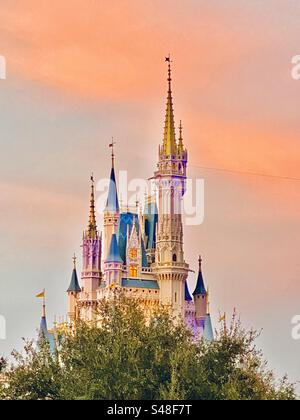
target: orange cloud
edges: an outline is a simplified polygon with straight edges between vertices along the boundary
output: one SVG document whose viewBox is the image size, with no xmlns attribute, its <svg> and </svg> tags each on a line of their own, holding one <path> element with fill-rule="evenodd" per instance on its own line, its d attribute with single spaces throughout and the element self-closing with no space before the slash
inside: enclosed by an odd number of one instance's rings
<svg viewBox="0 0 300 420">
<path fill-rule="evenodd" d="M 207 6 L 195 7 L 195 13 L 191 16 L 183 5 L 166 2 L 115 1 L 103 2 L 76 0 L 67 0 L 63 2 L 51 2 L 32 0 L 21 1 L 8 3 L 0 9 L 1 36 L 10 71 L 22 78 L 37 81 L 51 87 L 55 87 L 73 95 L 95 100 L 111 99 L 116 100 L 132 98 L 138 95 L 149 96 L 159 81 L 159 89 L 162 83 L 161 72 L 156 71 L 166 53 L 170 51 L 176 58 L 178 71 L 189 76 L 183 82 L 191 85 L 192 79 L 197 80 L 199 86 L 210 83 L 213 73 L 216 77 L 221 66 L 223 71 L 239 59 L 239 54 L 252 48 L 258 43 L 257 39 L 235 39 L 235 35 L 230 26 L 224 25 L 224 20 Z"/>
<path fill-rule="evenodd" d="M 276 20 L 268 22 L 255 18 L 255 32 L 245 21 L 253 22 L 251 6 L 247 8 L 247 17 L 240 15 L 240 8 L 235 8 L 236 15 L 230 16 L 224 10 L 202 2 L 196 4 L 190 0 L 193 10 L 188 8 L 187 3 L 170 1 L 160 2 L 114 0 L 109 2 L 75 0 L 55 1 L 21 0 L 8 3 L 0 9 L 0 35 L 8 64 L 8 70 L 19 78 L 36 81 L 48 88 L 53 88 L 81 101 L 133 101 L 153 106 L 155 96 L 155 108 L 165 89 L 162 58 L 170 50 L 176 60 L 174 79 L 175 113 L 177 118 L 182 117 L 187 130 L 185 134 L 190 151 L 190 159 L 195 165 L 214 166 L 231 169 L 291 176 L 299 176 L 300 153 L 297 140 L 299 131 L 288 130 L 287 126 L 299 119 L 294 112 L 295 94 L 289 94 L 295 85 L 289 84 L 278 75 L 277 62 L 266 63 L 277 49 L 278 31 Z M 281 107 L 282 90 L 285 95 L 285 106 Z M 130 120 L 128 124 L 143 124 Z M 270 73 L 271 63 L 275 66 Z"/>
</svg>

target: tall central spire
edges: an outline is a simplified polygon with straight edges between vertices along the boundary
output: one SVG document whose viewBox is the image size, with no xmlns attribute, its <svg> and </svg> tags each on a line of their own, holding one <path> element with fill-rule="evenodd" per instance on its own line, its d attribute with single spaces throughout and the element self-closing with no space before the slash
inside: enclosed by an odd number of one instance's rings
<svg viewBox="0 0 300 420">
<path fill-rule="evenodd" d="M 97 237 L 97 228 L 95 212 L 95 201 L 94 182 L 94 177 L 92 173 L 91 180 L 92 184 L 91 187 L 91 191 L 90 208 L 89 223 L 88 228 L 88 232 L 89 238 L 94 239 Z"/>
<path fill-rule="evenodd" d="M 177 152 L 177 147 L 175 129 L 174 115 L 173 106 L 172 92 L 171 83 L 172 80 L 171 75 L 171 60 L 170 56 L 165 59 L 168 64 L 168 89 L 167 104 L 165 120 L 164 135 L 163 146 L 163 150 L 165 155 L 175 155 Z"/>
</svg>

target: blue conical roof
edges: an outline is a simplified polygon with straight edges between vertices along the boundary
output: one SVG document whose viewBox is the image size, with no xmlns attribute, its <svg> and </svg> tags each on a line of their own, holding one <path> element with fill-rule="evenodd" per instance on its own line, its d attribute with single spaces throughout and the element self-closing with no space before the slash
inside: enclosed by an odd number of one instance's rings
<svg viewBox="0 0 300 420">
<path fill-rule="evenodd" d="M 203 335 L 204 340 L 209 341 L 209 342 L 214 341 L 214 335 L 213 330 L 212 323 L 211 319 L 210 314 L 207 314 L 205 318 L 204 330 Z"/>
<path fill-rule="evenodd" d="M 77 268 L 74 268 L 72 274 L 70 285 L 67 291 L 68 292 L 81 292 L 81 288 L 80 288 L 77 274 L 76 269 Z"/>
<path fill-rule="evenodd" d="M 123 263 L 123 260 L 121 259 L 119 250 L 117 238 L 116 234 L 113 234 L 112 237 L 109 252 L 106 262 L 114 262 Z"/>
<path fill-rule="evenodd" d="M 110 212 L 119 212 L 119 204 L 118 197 L 115 174 L 114 167 L 112 166 L 110 178 L 109 188 L 107 201 L 105 209 L 105 211 Z"/>
<path fill-rule="evenodd" d="M 193 300 L 193 298 L 192 298 L 190 293 L 189 290 L 188 285 L 186 280 L 185 285 L 185 301 L 188 301 L 189 302 Z"/>
<path fill-rule="evenodd" d="M 47 321 L 45 316 L 42 316 L 40 324 L 39 336 L 41 340 L 43 338 L 47 340 L 48 336 L 48 334 Z"/>
<path fill-rule="evenodd" d="M 202 261 L 200 257 L 199 262 L 199 272 L 198 276 L 197 283 L 195 290 L 193 294 L 194 296 L 199 295 L 206 295 L 207 293 L 204 283 L 202 272 L 202 264 L 201 266 Z"/>
<path fill-rule="evenodd" d="M 56 347 L 56 345 L 54 333 L 50 333 L 48 330 L 46 316 L 42 316 L 40 324 L 39 337 L 39 344 L 40 346 L 41 342 L 46 342 L 50 345 L 49 346 L 52 353 L 55 353 Z"/>
</svg>

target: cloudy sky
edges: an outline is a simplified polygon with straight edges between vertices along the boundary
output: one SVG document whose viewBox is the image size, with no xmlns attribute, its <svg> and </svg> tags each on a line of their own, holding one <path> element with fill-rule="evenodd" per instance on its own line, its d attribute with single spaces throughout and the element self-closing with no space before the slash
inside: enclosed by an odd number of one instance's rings
<svg viewBox="0 0 300 420">
<path fill-rule="evenodd" d="M 107 145 L 112 135 L 117 139 L 117 167 L 121 170 L 127 169 L 129 178 L 151 177 L 157 160 L 157 148 L 162 138 L 166 90 L 166 71 L 164 56 L 171 52 L 173 59 L 173 85 L 176 123 L 183 119 L 185 142 L 189 151 L 189 177 L 205 179 L 205 222 L 200 226 L 186 228 L 186 257 L 192 268 L 196 269 L 198 253 L 203 254 L 205 278 L 211 293 L 211 308 L 216 325 L 219 311 L 231 312 L 236 307 L 244 324 L 263 330 L 259 343 L 273 368 L 280 374 L 288 372 L 292 380 L 300 379 L 300 342 L 291 339 L 291 318 L 300 312 L 300 222 L 300 181 L 284 178 L 300 178 L 300 82 L 291 77 L 291 58 L 300 53 L 299 28 L 300 4 L 299 0 L 163 0 L 64 0 L 1 0 L 0 19 L 0 52 L 7 60 L 7 80 L 0 80 L 0 233 L 0 313 L 7 319 L 7 340 L 0 342 L 0 352 L 8 353 L 14 347 L 20 347 L 20 337 L 34 337 L 40 316 L 40 303 L 34 296 L 43 288 L 47 288 L 49 321 L 66 313 L 66 293 L 71 273 L 73 252 L 80 254 L 80 239 L 88 219 L 89 179 L 92 170 L 98 180 L 108 175 L 110 162 Z M 241 174 L 241 172 L 275 175 L 270 177 Z M 202 167 L 226 169 L 237 172 L 216 171 Z M 189 283 L 192 288 L 195 280 L 192 275 Z"/>
</svg>

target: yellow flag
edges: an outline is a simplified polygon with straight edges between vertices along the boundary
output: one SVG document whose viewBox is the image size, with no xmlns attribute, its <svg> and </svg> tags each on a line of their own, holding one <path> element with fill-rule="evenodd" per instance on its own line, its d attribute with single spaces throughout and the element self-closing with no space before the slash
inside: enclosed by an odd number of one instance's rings
<svg viewBox="0 0 300 420">
<path fill-rule="evenodd" d="M 37 298 L 44 298 L 45 296 L 45 291 L 42 292 L 36 295 Z"/>
<path fill-rule="evenodd" d="M 219 318 L 219 322 L 227 321 L 226 320 L 226 313 L 224 313 L 224 315 Z"/>
</svg>

